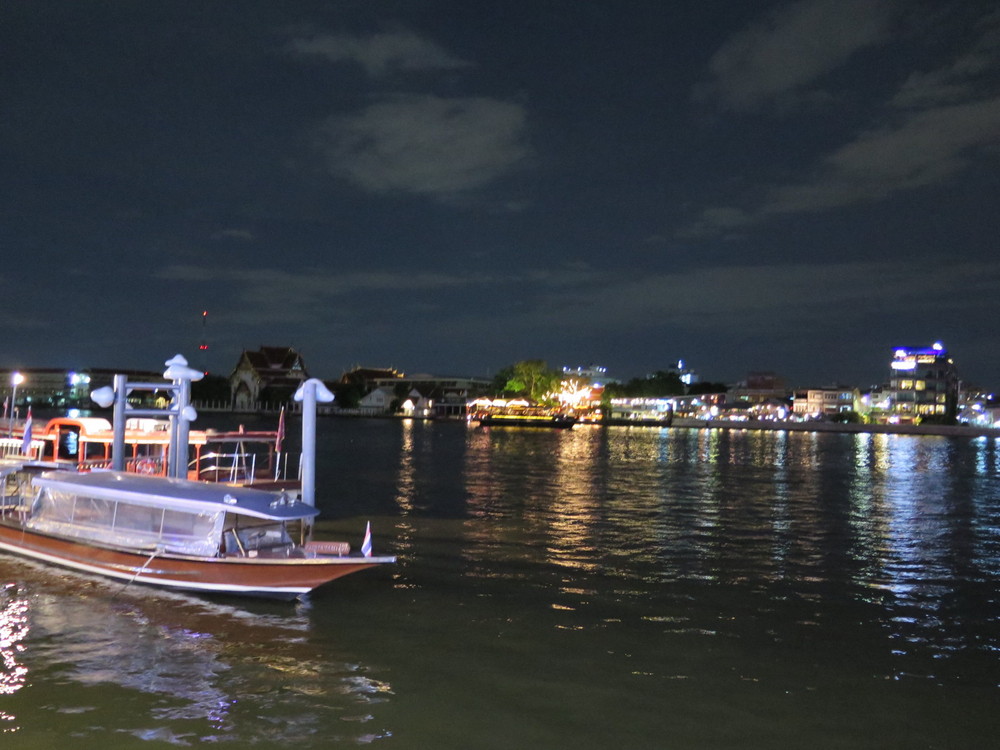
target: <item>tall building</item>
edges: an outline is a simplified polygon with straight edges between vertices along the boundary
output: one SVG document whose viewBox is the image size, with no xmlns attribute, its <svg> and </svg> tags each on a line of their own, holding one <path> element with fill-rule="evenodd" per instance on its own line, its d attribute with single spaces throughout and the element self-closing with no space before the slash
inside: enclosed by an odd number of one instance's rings
<svg viewBox="0 0 1000 750">
<path fill-rule="evenodd" d="M 952 421 L 957 415 L 959 380 L 956 367 L 941 343 L 936 343 L 929 347 L 898 347 L 890 364 L 889 403 L 889 419 L 894 422 L 911 423 L 930 417 Z"/>
</svg>

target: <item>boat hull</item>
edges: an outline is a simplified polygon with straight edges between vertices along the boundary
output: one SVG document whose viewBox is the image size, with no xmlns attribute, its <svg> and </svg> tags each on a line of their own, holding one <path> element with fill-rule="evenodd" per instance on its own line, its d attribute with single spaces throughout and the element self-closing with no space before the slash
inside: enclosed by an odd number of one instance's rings
<svg viewBox="0 0 1000 750">
<path fill-rule="evenodd" d="M 150 552 L 134 552 L 100 547 L 42 534 L 16 527 L 0 525 L 0 550 L 82 572 L 99 575 L 129 583 L 137 583 L 181 591 L 252 596 L 285 599 L 295 599 L 332 580 L 381 564 L 395 562 L 392 557 L 322 556 L 303 558 L 204 558 L 175 556 Z"/>
</svg>

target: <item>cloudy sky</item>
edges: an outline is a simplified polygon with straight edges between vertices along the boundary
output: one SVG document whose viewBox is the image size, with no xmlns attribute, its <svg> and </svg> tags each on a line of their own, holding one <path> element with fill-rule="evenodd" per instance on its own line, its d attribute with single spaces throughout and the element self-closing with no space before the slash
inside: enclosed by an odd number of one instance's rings
<svg viewBox="0 0 1000 750">
<path fill-rule="evenodd" d="M 793 385 L 881 382 L 894 346 L 945 342 L 966 378 L 992 388 L 1000 376 L 1000 9 L 993 0 L 676 0 L 541 0 L 482 3 L 465 0 L 128 1 L 10 0 L 0 5 L 0 258 L 2 366 L 156 368 L 175 354 L 227 375 L 244 347 L 295 345 L 314 375 L 333 379 L 352 366 L 393 366 L 408 373 L 489 375 L 519 359 L 543 358 L 552 366 L 602 364 L 623 380 L 667 367 L 681 357 L 705 379 L 735 381 L 754 370 L 778 371 Z"/>
</svg>

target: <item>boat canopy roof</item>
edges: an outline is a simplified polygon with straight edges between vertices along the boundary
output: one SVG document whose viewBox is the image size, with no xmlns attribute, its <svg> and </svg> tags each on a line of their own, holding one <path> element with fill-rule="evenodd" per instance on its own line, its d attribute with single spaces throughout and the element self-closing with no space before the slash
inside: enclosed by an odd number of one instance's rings
<svg viewBox="0 0 1000 750">
<path fill-rule="evenodd" d="M 48 421 L 39 433 L 39 438 L 50 438 L 64 428 L 75 428 L 81 442 L 90 443 L 113 444 L 114 432 L 112 424 L 103 418 L 56 417 Z M 165 420 L 131 418 L 126 420 L 125 441 L 129 444 L 145 444 L 168 445 L 170 441 L 169 421 Z M 191 430 L 189 434 L 189 444 L 200 445 L 205 444 L 205 431 Z"/>
<path fill-rule="evenodd" d="M 70 471 L 50 471 L 33 478 L 32 482 L 37 487 L 97 498 L 195 513 L 217 513 L 221 511 L 277 521 L 303 520 L 315 517 L 319 513 L 317 509 L 283 492 L 273 492 L 212 482 L 203 482 L 114 471 L 95 471 L 82 473 Z"/>
<path fill-rule="evenodd" d="M 79 427 L 84 434 L 102 432 L 110 432 L 113 428 L 111 423 L 107 419 L 96 417 L 64 417 L 52 419 L 48 422 L 44 431 L 49 432 L 48 425 L 74 425 Z"/>
<path fill-rule="evenodd" d="M 9 474 L 27 469 L 32 469 L 38 471 L 59 469 L 68 467 L 66 462 L 44 461 L 39 461 L 25 457 L 5 457 L 0 460 L 0 478 Z"/>
</svg>

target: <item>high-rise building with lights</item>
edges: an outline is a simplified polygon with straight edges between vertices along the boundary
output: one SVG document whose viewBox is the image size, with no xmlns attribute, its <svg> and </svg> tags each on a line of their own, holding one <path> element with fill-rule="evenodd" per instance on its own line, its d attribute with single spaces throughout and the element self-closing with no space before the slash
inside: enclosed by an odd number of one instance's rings
<svg viewBox="0 0 1000 750">
<path fill-rule="evenodd" d="M 946 420 L 954 419 L 957 414 L 959 380 L 956 367 L 941 343 L 936 343 L 929 347 L 900 347 L 894 350 L 894 355 L 890 365 L 891 371 L 889 387 L 889 419 L 894 422 L 913 423 L 930 417 Z"/>
</svg>

